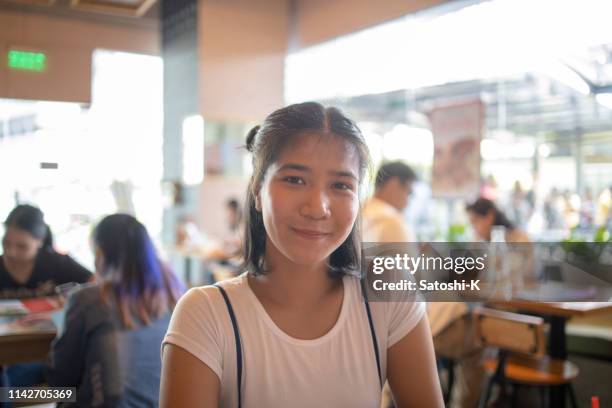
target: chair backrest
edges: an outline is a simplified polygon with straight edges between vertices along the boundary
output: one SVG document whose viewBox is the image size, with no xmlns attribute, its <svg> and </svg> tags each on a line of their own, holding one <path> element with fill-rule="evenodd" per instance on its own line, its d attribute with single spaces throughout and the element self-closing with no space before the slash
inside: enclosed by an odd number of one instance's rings
<svg viewBox="0 0 612 408">
<path fill-rule="evenodd" d="M 545 336 L 544 330 L 545 324 L 543 318 L 502 311 L 484 308 L 478 308 L 474 310 L 474 319 L 476 326 L 476 331 L 479 339 L 484 346 L 492 346 L 506 351 L 539 356 L 544 355 L 546 351 Z"/>
</svg>

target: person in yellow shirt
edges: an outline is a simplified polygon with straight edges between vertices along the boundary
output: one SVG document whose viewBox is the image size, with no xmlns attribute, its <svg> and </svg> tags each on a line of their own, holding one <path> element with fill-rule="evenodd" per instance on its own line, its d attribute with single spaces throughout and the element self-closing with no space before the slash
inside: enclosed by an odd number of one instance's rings
<svg viewBox="0 0 612 408">
<path fill-rule="evenodd" d="M 407 165 L 399 161 L 383 164 L 378 171 L 375 180 L 375 193 L 363 206 L 362 221 L 364 242 L 416 242 L 415 236 L 406 224 L 402 214 L 408 204 L 408 200 L 412 190 L 412 185 L 416 178 L 414 171 Z"/>
</svg>

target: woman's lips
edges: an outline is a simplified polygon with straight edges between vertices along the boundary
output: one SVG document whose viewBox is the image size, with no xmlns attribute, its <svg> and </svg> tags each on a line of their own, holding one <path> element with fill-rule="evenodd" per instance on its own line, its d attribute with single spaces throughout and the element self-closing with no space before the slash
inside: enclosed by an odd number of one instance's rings
<svg viewBox="0 0 612 408">
<path fill-rule="evenodd" d="M 322 239 L 330 235 L 329 233 L 314 230 L 300 229 L 296 228 L 292 228 L 293 231 L 300 236 L 306 239 L 313 240 L 317 240 Z"/>
</svg>

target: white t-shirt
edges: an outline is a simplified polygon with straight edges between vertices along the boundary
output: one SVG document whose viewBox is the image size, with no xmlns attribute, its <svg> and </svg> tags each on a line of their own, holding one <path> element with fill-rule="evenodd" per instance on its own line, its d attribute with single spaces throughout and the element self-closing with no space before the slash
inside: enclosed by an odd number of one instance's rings
<svg viewBox="0 0 612 408">
<path fill-rule="evenodd" d="M 338 320 L 330 331 L 318 339 L 304 340 L 293 338 L 281 330 L 272 320 L 249 286 L 246 274 L 219 284 L 226 290 L 234 309 L 242 342 L 243 355 L 242 402 L 245 407 L 379 407 L 381 394 L 374 349 L 365 306 L 362 300 L 359 279 L 349 276 L 343 277 L 344 289 L 343 302 Z M 180 300 L 173 314 L 163 345 L 170 343 L 181 347 L 202 361 L 216 373 L 221 382 L 220 407 L 237 407 L 236 353 L 234 334 L 226 305 L 218 288 L 211 286 L 190 289 Z M 411 331 L 424 315 L 424 303 L 408 302 L 370 302 L 371 310 L 379 347 L 383 382 L 386 378 L 387 350 Z"/>
</svg>

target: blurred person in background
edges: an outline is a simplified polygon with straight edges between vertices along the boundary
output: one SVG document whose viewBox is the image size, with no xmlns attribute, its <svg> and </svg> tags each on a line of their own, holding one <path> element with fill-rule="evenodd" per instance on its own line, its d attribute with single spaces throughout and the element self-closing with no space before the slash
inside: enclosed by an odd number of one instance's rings
<svg viewBox="0 0 612 408">
<path fill-rule="evenodd" d="M 612 229 L 612 185 L 602 191 L 599 196 L 597 202 L 597 210 L 596 217 L 595 221 L 597 226 L 604 226 L 609 229 Z"/>
<path fill-rule="evenodd" d="M 510 213 L 515 224 L 522 227 L 526 226 L 534 210 L 533 191 L 525 192 L 519 180 L 516 180 L 513 187 L 510 197 Z"/>
<path fill-rule="evenodd" d="M 491 241 L 491 233 L 494 226 L 500 226 L 505 228 L 505 242 L 530 242 L 526 233 L 509 221 L 505 214 L 499 209 L 493 201 L 485 198 L 480 198 L 466 207 L 471 225 L 479 238 L 485 241 Z"/>
<path fill-rule="evenodd" d="M 242 210 L 239 201 L 235 198 L 230 198 L 225 202 L 227 224 L 229 233 L 223 241 L 223 247 L 229 258 L 240 254 L 243 234 L 243 221 Z"/>
<path fill-rule="evenodd" d="M 488 199 L 493 200 L 497 199 L 498 191 L 498 186 L 496 181 L 493 175 L 488 175 L 482 183 L 480 191 L 480 196 Z"/>
<path fill-rule="evenodd" d="M 51 230 L 44 220 L 44 216 L 41 210 L 31 205 L 19 205 L 12 210 L 4 223 L 5 233 L 2 241 L 3 253 L 0 257 L 0 298 L 28 298 L 54 295 L 56 286 L 70 282 L 83 283 L 90 280 L 94 277 L 89 271 L 67 255 L 60 254 L 53 249 L 53 240 Z"/>
<path fill-rule="evenodd" d="M 191 215 L 187 215 L 179 218 L 176 228 L 176 246 L 182 248 L 196 248 L 203 245 L 207 240 L 209 238 L 202 233 Z"/>
<path fill-rule="evenodd" d="M 171 271 L 159 258 L 146 228 L 132 216 L 125 214 L 116 214 L 105 217 L 95 228 L 92 238 L 97 279 L 96 283 L 82 288 L 70 296 L 67 303 L 64 330 L 53 343 L 47 374 L 48 383 L 55 387 L 77 387 L 77 406 L 132 407 L 156 407 L 158 402 L 161 362 L 159 355 L 159 348 L 168 325 L 171 313 L 183 291 L 182 286 Z"/>
<path fill-rule="evenodd" d="M 546 229 L 552 230 L 565 228 L 564 221 L 562 215 L 563 208 L 562 198 L 557 188 L 553 187 L 550 192 L 546 197 L 544 201 L 544 215 L 546 223 Z"/>
<path fill-rule="evenodd" d="M 562 215 L 564 219 L 566 226 L 571 229 L 575 228 L 579 224 L 580 216 L 579 212 L 581 204 L 580 197 L 575 193 L 570 192 L 567 188 L 563 193 L 563 211 Z"/>
<path fill-rule="evenodd" d="M 586 187 L 584 195 L 581 201 L 580 212 L 580 219 L 579 226 L 582 228 L 590 228 L 594 226 L 595 216 L 595 202 L 593 196 L 592 190 Z"/>
<path fill-rule="evenodd" d="M 228 227 L 231 232 L 239 232 L 242 224 L 242 213 L 239 202 L 236 198 L 231 198 L 226 201 L 226 208 Z"/>
<path fill-rule="evenodd" d="M 455 380 L 449 405 L 455 407 L 471 408 L 477 406 L 482 390 L 482 385 L 485 378 L 485 373 L 482 367 L 483 350 L 479 345 L 473 322 L 469 304 L 461 302 L 429 302 L 428 307 L 428 315 L 437 355 L 455 361 L 454 370 Z M 486 198 L 480 198 L 473 203 L 466 206 L 470 221 L 478 237 L 486 242 L 491 240 L 492 231 L 495 226 L 501 226 L 505 228 L 505 242 L 529 242 L 526 233 L 515 227 L 497 207 L 494 202 Z"/>
<path fill-rule="evenodd" d="M 402 213 L 408 205 L 408 200 L 412 190 L 412 185 L 416 178 L 414 171 L 407 165 L 398 161 L 383 164 L 376 174 L 374 195 L 364 204 L 362 213 L 363 237 L 363 242 L 416 242 L 415 235 L 408 227 Z"/>
<path fill-rule="evenodd" d="M 226 232 L 221 239 L 217 241 L 214 245 L 210 245 L 206 252 L 206 257 L 208 261 L 205 264 L 214 281 L 219 281 L 231 278 L 238 274 L 242 256 L 242 244 L 244 233 L 242 218 L 242 210 L 239 201 L 234 198 L 230 198 L 225 201 L 226 223 Z"/>
</svg>

